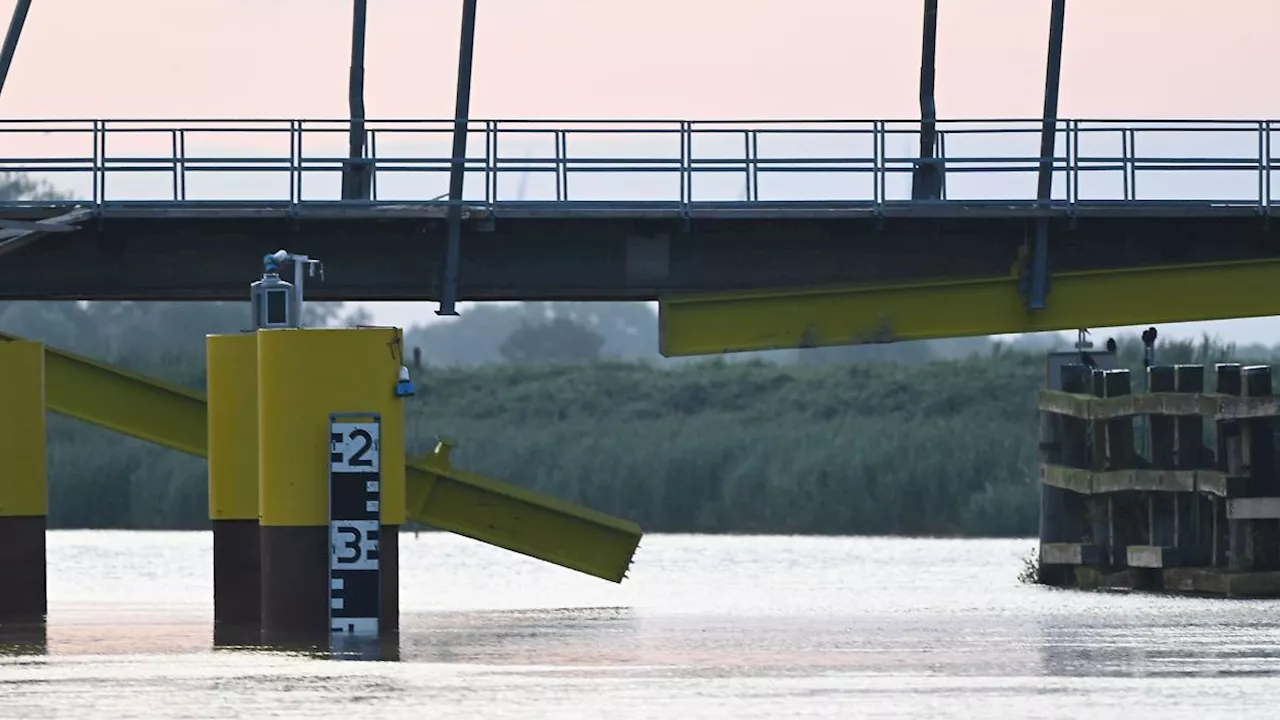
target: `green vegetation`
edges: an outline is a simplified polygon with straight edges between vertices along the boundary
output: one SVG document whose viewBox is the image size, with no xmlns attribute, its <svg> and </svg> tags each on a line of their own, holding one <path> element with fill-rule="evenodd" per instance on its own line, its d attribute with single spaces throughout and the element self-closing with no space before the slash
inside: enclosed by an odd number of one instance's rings
<svg viewBox="0 0 1280 720">
<path fill-rule="evenodd" d="M 951 535 L 1031 535 L 1036 523 L 1034 397 L 1043 376 L 1043 354 L 983 341 L 965 357 L 920 345 L 905 352 L 936 358 L 892 363 L 891 346 L 873 348 L 877 357 L 784 363 L 721 360 L 666 364 L 598 357 L 611 340 L 583 340 L 586 331 L 561 322 L 520 320 L 520 315 L 547 309 L 515 306 L 465 314 L 457 333 L 479 336 L 483 328 L 461 326 L 507 312 L 507 337 L 495 343 L 514 362 L 446 367 L 428 364 L 415 372 L 420 394 L 409 403 L 410 450 L 425 454 L 439 434 L 458 439 L 457 464 L 638 521 L 649 531 Z M 204 462 L 55 416 L 49 428 L 52 527 L 194 528 L 206 526 Z M 0 328 L 192 386 L 204 385 L 204 334 L 240 330 L 248 313 L 244 304 L 166 303 L 0 303 Z M 1162 362 L 1211 362 L 1240 354 L 1236 349 L 1207 343 L 1161 345 Z M 335 305 L 309 305 L 316 323 L 359 321 Z M 540 326 L 555 337 L 575 337 L 586 359 L 565 355 L 566 344 L 537 337 Z M 1124 339 L 1120 352 L 1127 366 L 1141 367 L 1141 345 Z M 422 347 L 424 338 L 447 332 L 447 325 L 409 332 L 410 347 Z M 547 364 L 543 351 L 560 364 Z"/>
<path fill-rule="evenodd" d="M 407 406 L 411 452 L 426 453 L 439 433 L 458 439 L 457 464 L 637 521 L 648 531 L 1026 536 L 1036 532 L 1035 393 L 1043 379 L 1043 350 L 1066 344 L 1062 335 L 1024 337 L 1014 344 L 995 344 L 985 338 L 737 355 L 711 361 L 658 358 L 656 314 L 643 304 L 528 303 L 471 307 L 457 320 L 408 329 L 405 343 L 425 360 L 416 372 L 420 393 Z M 205 462 L 55 416 L 50 422 L 50 522 L 53 527 L 199 528 L 207 524 Z M 249 317 L 246 303 L 46 303 L 0 303 L 0 329 L 194 387 L 203 387 L 205 334 L 244 330 Z M 1221 346 L 1208 342 L 1160 344 L 1160 362 L 1214 362 L 1235 357 L 1270 362 L 1277 354 L 1270 348 Z M 309 303 L 308 324 L 367 324 L 368 316 L 333 304 Z M 35 196 L 48 189 L 0 176 L 0 195 Z M 1141 369 L 1141 343 L 1122 338 L 1119 349 L 1125 366 Z"/>
</svg>

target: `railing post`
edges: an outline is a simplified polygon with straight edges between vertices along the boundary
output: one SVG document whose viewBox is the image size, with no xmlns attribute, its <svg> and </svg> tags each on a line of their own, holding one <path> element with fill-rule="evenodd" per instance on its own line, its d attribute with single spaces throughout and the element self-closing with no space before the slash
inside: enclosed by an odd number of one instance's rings
<svg viewBox="0 0 1280 720">
<path fill-rule="evenodd" d="M 369 130 L 368 133 L 369 148 L 368 155 L 369 162 L 368 166 L 369 170 L 369 199 L 376 202 L 378 198 L 377 187 L 377 170 L 378 156 L 376 142 L 377 134 L 377 130 Z"/>
<path fill-rule="evenodd" d="M 289 124 L 290 152 L 289 179 L 290 185 L 290 205 L 295 205 L 301 201 L 302 196 L 301 173 L 302 156 L 301 139 L 301 130 L 299 121 L 290 119 Z"/>
<path fill-rule="evenodd" d="M 885 188 L 884 175 L 884 156 L 883 147 L 884 121 L 877 120 L 872 122 L 873 160 L 873 203 L 877 213 L 881 212 L 884 199 Z"/>
<path fill-rule="evenodd" d="M 98 204 L 103 205 L 106 201 L 106 180 L 108 172 L 107 165 L 107 145 L 108 121 L 102 120 L 100 123 L 99 144 L 101 169 L 99 178 L 100 182 Z"/>
<path fill-rule="evenodd" d="M 1075 213 L 1075 207 L 1079 200 L 1080 184 L 1080 163 L 1079 163 L 1080 141 L 1079 120 L 1071 120 L 1069 123 L 1069 132 L 1072 139 L 1072 145 L 1074 153 L 1068 175 L 1073 178 L 1072 186 L 1073 190 L 1069 200 L 1072 207 L 1072 212 Z"/>
<path fill-rule="evenodd" d="M 171 161 L 171 171 L 172 181 L 173 201 L 177 202 L 179 199 L 179 180 L 178 157 L 178 129 L 170 129 L 171 141 L 171 150 L 172 154 Z"/>
<path fill-rule="evenodd" d="M 1125 162 L 1125 167 L 1129 169 L 1129 192 L 1133 194 L 1129 200 L 1138 201 L 1138 131 L 1132 128 L 1130 128 L 1125 131 L 1129 136 L 1129 159 Z"/>
<path fill-rule="evenodd" d="M 1267 178 L 1269 171 L 1267 167 L 1268 145 L 1267 121 L 1258 121 L 1258 128 L 1259 154 L 1258 210 L 1259 214 L 1265 214 L 1267 206 Z"/>
<path fill-rule="evenodd" d="M 692 167 L 692 130 L 691 123 L 682 120 L 679 125 L 679 131 L 681 139 L 681 152 L 680 163 L 681 187 L 680 208 L 683 214 L 687 216 L 689 205 L 692 201 L 692 182 L 693 178 Z"/>
<path fill-rule="evenodd" d="M 553 154 L 554 162 L 555 196 L 557 202 L 563 202 L 566 198 L 567 193 L 566 186 L 567 185 L 565 176 L 566 171 L 564 166 L 562 148 L 564 144 L 563 136 L 564 130 L 554 130 L 553 135 L 554 149 Z"/>
<path fill-rule="evenodd" d="M 498 144 L 499 140 L 496 128 L 496 121 L 485 121 L 486 152 L 485 173 L 485 201 L 487 206 L 491 207 L 498 200 L 498 188 L 497 165 L 499 148 Z"/>
<path fill-rule="evenodd" d="M 183 201 L 187 200 L 186 196 L 185 171 L 185 148 L 186 128 L 178 128 L 178 148 L 179 168 L 178 172 L 179 186 L 179 199 Z"/>
<path fill-rule="evenodd" d="M 1263 156 L 1265 185 L 1264 190 L 1264 204 L 1266 209 L 1266 213 L 1269 217 L 1272 200 L 1272 180 L 1271 176 L 1272 148 L 1272 134 L 1273 130 L 1272 121 L 1264 121 L 1264 135 L 1265 139 L 1264 152 Z"/>
<path fill-rule="evenodd" d="M 945 182 L 945 172 L 947 153 L 946 149 L 947 131 L 939 130 L 937 134 L 938 148 L 937 156 L 941 163 L 942 173 L 941 177 L 943 181 L 940 187 L 939 199 L 943 200 L 947 200 L 947 186 Z"/>
<path fill-rule="evenodd" d="M 91 178 L 93 187 L 91 193 L 93 203 L 97 209 L 101 205 L 99 192 L 101 167 L 101 163 L 99 150 L 100 146 L 100 121 L 94 119 L 91 123 L 92 157 L 92 161 Z"/>
<path fill-rule="evenodd" d="M 751 186 L 751 191 L 750 198 L 752 202 L 759 202 L 760 198 L 759 191 L 759 134 L 757 130 L 753 129 L 750 131 L 751 147 L 750 155 L 751 159 L 751 168 L 750 172 Z"/>
</svg>

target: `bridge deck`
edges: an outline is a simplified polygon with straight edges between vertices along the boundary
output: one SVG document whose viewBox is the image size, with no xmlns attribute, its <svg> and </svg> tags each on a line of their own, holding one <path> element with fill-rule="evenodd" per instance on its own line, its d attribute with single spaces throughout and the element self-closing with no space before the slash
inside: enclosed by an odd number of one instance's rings
<svg viewBox="0 0 1280 720">
<path fill-rule="evenodd" d="M 1009 275 L 1038 219 L 1049 218 L 1054 272 L 1275 257 L 1278 253 L 1270 218 L 1280 194 L 1275 188 L 1277 128 L 1269 121 L 1059 121 L 1056 157 L 1039 158 L 1040 120 L 939 122 L 935 158 L 918 158 L 918 121 L 730 122 L 597 121 L 584 122 L 472 121 L 465 176 L 459 299 L 652 299 L 671 293 Z M 325 260 L 326 280 L 308 286 L 316 299 L 439 299 L 445 247 L 451 121 L 365 121 L 367 157 L 354 162 L 344 157 L 349 126 L 346 121 L 32 121 L 0 121 L 0 173 L 50 184 L 62 199 L 18 197 L 0 202 L 0 217 L 29 223 L 80 208 L 75 231 L 25 235 L 20 243 L 0 238 L 0 299 L 242 299 L 264 253 L 283 247 Z M 912 174 L 928 163 L 945 169 L 943 195 L 935 200 L 911 200 Z M 369 172 L 371 201 L 336 201 L 344 167 Z M 1048 203 L 1032 200 L 1041 163 L 1053 167 L 1054 191 Z"/>
</svg>

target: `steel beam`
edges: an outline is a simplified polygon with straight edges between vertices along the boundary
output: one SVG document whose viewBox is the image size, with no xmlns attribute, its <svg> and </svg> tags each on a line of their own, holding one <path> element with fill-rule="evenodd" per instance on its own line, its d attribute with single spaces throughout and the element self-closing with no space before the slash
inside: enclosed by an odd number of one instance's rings
<svg viewBox="0 0 1280 720">
<path fill-rule="evenodd" d="M 406 472 L 406 509 L 410 518 L 439 529 L 454 532 L 508 550 L 533 557 L 613 582 L 622 582 L 642 535 L 641 528 L 636 524 L 487 477 L 455 468 L 449 463 L 447 447 L 441 444 L 432 455 L 408 461 Z"/>
<path fill-rule="evenodd" d="M 354 0 L 349 88 L 349 110 L 350 118 L 348 162 L 343 172 L 342 195 L 343 200 L 366 200 L 370 198 L 372 173 L 370 167 L 363 162 L 365 151 L 364 65 L 367 7 L 367 0 Z"/>
<path fill-rule="evenodd" d="M 854 286 L 668 297 L 660 302 L 660 350 L 665 357 L 943 338 L 1280 315 L 1280 295 L 1273 291 L 1280 282 L 1280 259 L 1259 260 L 1066 273 L 1054 276 L 1056 304 L 1039 312 L 1028 312 L 1023 305 L 1016 276 L 888 286 Z"/>
<path fill-rule="evenodd" d="M 86 208 L 77 208 L 58 216 L 32 221 L 12 219 L 0 219 L 0 255 L 6 255 L 24 247 L 46 233 L 64 233 L 77 231 L 81 228 L 75 224 L 91 217 L 91 211 Z"/>
<path fill-rule="evenodd" d="M 45 345 L 45 400 L 48 410 L 182 452 L 203 457 L 207 455 L 206 403 L 203 394 L 191 389 L 157 380 Z M 0 343 L 22 339 L 0 332 Z"/>
<path fill-rule="evenodd" d="M 0 50 L 0 94 L 2 94 L 24 25 L 31 6 L 31 0 L 17 0 L 5 38 L 3 46 Z"/>
<path fill-rule="evenodd" d="M 1059 94 L 1066 0 L 1052 0 L 1049 40 L 1047 60 L 1037 187 L 1037 200 L 1046 204 L 1051 198 L 1053 175 L 1053 157 L 1055 152 Z M 1030 255 L 1030 286 L 1027 293 L 1027 310 L 1042 311 L 1046 305 L 1050 276 L 1049 253 L 1049 225 L 1047 219 L 1037 219 L 1033 249 Z"/>
<path fill-rule="evenodd" d="M 937 26 L 938 0 L 924 0 L 923 29 L 919 98 L 921 117 L 919 156 L 920 160 L 913 174 L 912 198 L 916 200 L 941 198 L 944 179 L 944 169 L 936 160 L 937 133 L 936 128 L 937 115 L 935 97 Z"/>
<path fill-rule="evenodd" d="M 465 165 L 476 20 L 477 0 L 464 0 L 460 43 L 449 192 L 449 207 L 447 221 L 447 239 L 445 259 L 444 278 L 438 315 L 457 315 L 458 277 L 462 214 L 462 198 L 465 181 Z"/>
<path fill-rule="evenodd" d="M 454 468 L 439 448 L 435 454 L 406 462 L 406 502 L 410 519 L 616 583 L 622 580 L 642 536 L 639 525 L 488 477 Z M 204 393 L 128 371 L 78 355 L 45 346 L 45 401 L 49 410 L 143 440 L 199 457 L 208 457 L 207 404 Z M 22 339 L 0 333 L 0 343 Z"/>
</svg>

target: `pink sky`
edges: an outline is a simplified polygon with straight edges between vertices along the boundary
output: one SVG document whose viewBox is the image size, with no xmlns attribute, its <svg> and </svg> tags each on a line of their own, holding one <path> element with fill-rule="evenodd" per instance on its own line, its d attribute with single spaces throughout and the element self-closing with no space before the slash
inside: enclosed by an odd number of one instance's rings
<svg viewBox="0 0 1280 720">
<path fill-rule="evenodd" d="M 480 0 L 472 117 L 681 118 L 908 118 L 916 116 L 922 0 Z M 37 117 L 345 117 L 352 0 L 36 0 L 0 103 L 0 116 Z M 1061 102 L 1062 116 L 1122 118 L 1181 117 L 1280 118 L 1280 93 L 1271 92 L 1274 50 L 1268 39 L 1280 25 L 1280 0 L 1069 0 Z M 1040 111 L 1050 0 L 945 0 L 940 3 L 938 106 L 942 117 L 1035 117 Z M 447 117 L 452 115 L 461 0 L 370 0 L 365 107 L 370 117 Z M 1187 334 L 1207 329 L 1237 340 L 1280 337 L 1280 318 L 1184 325 Z M 404 325 L 433 318 L 434 305 L 394 303 L 374 308 L 379 321 Z M 7 18 L 14 2 L 0 0 L 0 13 Z"/>
<path fill-rule="evenodd" d="M 912 0 L 480 0 L 473 108 L 474 116 L 665 117 L 908 117 L 916 115 L 921 1 Z M 351 0 L 36 0 L 0 108 L 5 115 L 30 117 L 69 116 L 340 116 L 345 115 Z M 1070 0 L 1068 10 L 1061 111 L 1064 115 L 1104 117 L 1201 116 L 1280 116 L 1280 95 L 1268 91 L 1268 35 L 1280 26 L 1280 2 L 1270 0 Z M 940 15 L 938 102 L 943 117 L 1039 115 L 1049 0 L 945 0 Z M 369 116 L 444 117 L 451 115 L 461 0 L 371 0 L 366 103 Z M 6 19 L 13 0 L 4 0 L 0 8 Z"/>
</svg>

